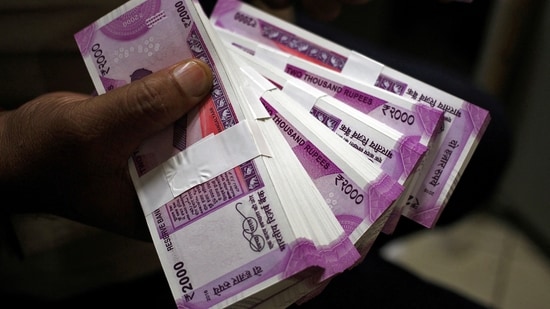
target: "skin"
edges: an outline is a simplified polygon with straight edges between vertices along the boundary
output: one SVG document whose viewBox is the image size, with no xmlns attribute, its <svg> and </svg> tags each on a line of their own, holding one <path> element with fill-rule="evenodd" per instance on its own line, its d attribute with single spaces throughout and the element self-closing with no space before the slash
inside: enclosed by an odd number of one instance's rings
<svg viewBox="0 0 550 309">
<path fill-rule="evenodd" d="M 198 60 L 184 60 L 178 64 L 108 93 L 94 97 L 78 93 L 64 92 L 49 93 L 33 99 L 14 110 L 0 111 L 0 192 L 6 202 L 0 208 L 6 213 L 45 212 L 58 215 L 127 236 L 144 239 L 149 238 L 142 211 L 129 175 L 128 159 L 142 141 L 167 127 L 202 101 L 212 87 L 212 73 L 209 67 Z"/>
<path fill-rule="evenodd" d="M 97 97 L 71 92 L 58 92 L 45 94 L 30 101 L 13 110 L 0 110 L 0 193 L 5 201 L 0 208 L 5 214 L 39 212 L 54 214 L 131 237 L 149 239 L 142 211 L 129 175 L 128 159 L 141 142 L 170 125 L 202 101 L 212 87 L 212 73 L 207 65 L 197 60 L 188 60 Z M 340 13 L 343 6 L 365 4 L 370 0 L 301 0 L 303 7 L 316 19 L 326 21 L 335 19 Z M 285 8 L 294 4 L 294 0 L 263 0 L 270 8 Z"/>
<path fill-rule="evenodd" d="M 128 172 L 128 159 L 141 142 L 170 125 L 203 100 L 212 85 L 212 73 L 204 63 L 194 59 L 191 66 L 199 69 L 176 75 L 190 60 L 185 61 L 125 86 L 95 97 L 84 94 L 69 92 L 57 92 L 44 94 L 12 110 L 0 110 L 0 192 L 6 202 L 0 208 L 5 214 L 18 213 L 50 213 L 134 238 L 150 239 L 141 208 Z M 330 20 L 338 15 L 343 4 L 363 4 L 366 0 L 302 0 L 304 7 L 320 20 Z M 292 0 L 264 0 L 271 8 L 283 8 L 294 4 Z"/>
</svg>

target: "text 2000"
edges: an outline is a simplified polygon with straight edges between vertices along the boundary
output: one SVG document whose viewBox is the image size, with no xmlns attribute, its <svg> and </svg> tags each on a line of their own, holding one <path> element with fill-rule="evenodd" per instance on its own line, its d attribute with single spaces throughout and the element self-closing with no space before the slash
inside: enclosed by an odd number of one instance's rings
<svg viewBox="0 0 550 309">
<path fill-rule="evenodd" d="M 178 13 L 181 21 L 185 28 L 188 28 L 192 23 L 190 15 L 187 9 L 182 1 L 179 1 L 175 3 L 176 10 Z"/>
<path fill-rule="evenodd" d="M 339 174 L 335 179 L 335 184 L 338 188 L 339 185 L 341 191 L 357 204 L 361 204 L 363 202 L 364 198 L 363 194 L 362 194 L 357 190 L 359 189 L 354 188 L 353 184 L 346 179 L 343 175 Z"/>
<path fill-rule="evenodd" d="M 190 281 L 190 279 L 187 273 L 187 271 L 184 267 L 184 263 L 180 261 L 174 264 L 173 269 L 175 270 L 175 274 L 178 279 L 179 279 L 179 283 L 181 287 L 181 291 L 185 294 L 187 294 L 193 291 L 193 287 Z"/>
<path fill-rule="evenodd" d="M 92 53 L 96 63 L 97 63 L 99 72 L 100 72 L 102 77 L 109 73 L 110 69 L 111 68 L 107 66 L 107 61 L 104 55 L 104 53 L 99 43 L 95 43 L 91 48 Z"/>
<path fill-rule="evenodd" d="M 393 119 L 400 121 L 409 125 L 413 125 L 415 121 L 415 116 L 413 115 L 391 106 L 385 105 L 384 104 L 382 111 L 384 115 L 384 116 L 388 116 Z"/>
<path fill-rule="evenodd" d="M 256 27 L 257 23 L 255 19 L 252 17 L 246 15 L 239 12 L 238 12 L 234 15 L 234 19 L 248 26 L 252 27 Z"/>
</svg>

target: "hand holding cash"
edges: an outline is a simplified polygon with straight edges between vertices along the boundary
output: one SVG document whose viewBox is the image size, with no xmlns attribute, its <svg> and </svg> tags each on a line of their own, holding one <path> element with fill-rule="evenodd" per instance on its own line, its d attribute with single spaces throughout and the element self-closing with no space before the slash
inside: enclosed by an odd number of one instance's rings
<svg viewBox="0 0 550 309">
<path fill-rule="evenodd" d="M 128 162 L 131 177 L 175 302 L 181 308 L 259 307 L 272 308 L 282 307 L 314 297 L 335 276 L 362 261 L 378 233 L 391 231 L 402 214 L 428 226 L 434 225 L 489 121 L 488 112 L 354 52 L 299 29 L 236 0 L 219 0 L 209 20 L 196 0 L 133 0 L 78 32 L 75 37 L 97 92 L 101 94 L 119 91 L 186 58 L 198 58 L 212 69 L 213 87 L 205 100 L 186 114 L 176 113 L 171 124 L 135 147 Z"/>
<path fill-rule="evenodd" d="M 197 59 L 182 59 L 171 66 L 137 82 L 100 96 L 93 97 L 76 93 L 60 92 L 45 94 L 14 110 L 3 112 L 1 116 L 1 140 L 0 155 L 5 165 L 0 163 L 0 182 L 7 195 L 16 197 L 16 203 L 5 203 L 8 212 L 49 212 L 125 235 L 146 239 L 151 238 L 143 223 L 143 214 L 135 198 L 135 191 L 127 171 L 127 159 L 144 139 L 157 133 L 185 114 L 205 96 L 212 85 L 211 69 Z"/>
</svg>

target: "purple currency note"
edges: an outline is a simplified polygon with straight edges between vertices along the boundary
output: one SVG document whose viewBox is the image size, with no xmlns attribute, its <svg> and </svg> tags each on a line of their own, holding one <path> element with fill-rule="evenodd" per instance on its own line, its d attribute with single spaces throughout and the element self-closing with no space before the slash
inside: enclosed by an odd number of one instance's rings
<svg viewBox="0 0 550 309">
<path fill-rule="evenodd" d="M 452 123 L 448 123 L 450 116 L 446 117 L 444 134 L 436 140 L 437 147 L 430 157 L 430 167 L 424 170 L 423 180 L 419 182 L 421 186 L 411 197 L 413 203 L 404 210 L 404 215 L 428 227 L 432 227 L 437 221 L 449 199 L 479 141 L 489 122 L 490 117 L 487 111 L 465 101 L 463 108 L 458 111 L 459 116 L 453 117 Z"/>
<path fill-rule="evenodd" d="M 264 14 L 256 9 L 237 0 L 219 0 L 216 5 L 212 13 L 211 17 L 215 22 L 215 26 L 239 33 L 258 42 L 307 60 L 317 64 L 340 72 L 346 61 L 346 57 L 336 51 L 329 50 L 321 44 L 315 43 L 314 40 L 305 38 L 296 33 L 291 30 L 286 30 L 280 27 L 276 24 L 259 16 Z"/>
<path fill-rule="evenodd" d="M 158 238 L 161 244 L 158 249 L 162 262 L 164 257 L 172 257 L 165 273 L 171 284 L 182 291 L 174 293 L 176 304 L 185 308 L 209 308 L 213 306 L 220 306 L 229 300 L 236 299 L 247 290 L 252 290 L 269 278 L 278 277 L 282 280 L 298 274 L 314 265 L 321 265 L 325 264 L 313 243 L 305 239 L 294 240 L 289 238 L 288 227 L 283 212 L 270 197 L 269 188 L 264 185 L 259 168 L 254 162 L 250 161 L 186 192 L 153 212 L 152 217 Z M 206 258 L 214 265 L 206 266 L 209 270 L 219 268 L 222 274 L 206 281 L 196 278 L 209 276 L 202 274 L 198 276 L 196 265 Z M 251 256 L 246 264 L 231 262 L 237 256 Z M 202 258 L 188 251 L 195 246 L 198 240 L 203 249 L 192 251 L 202 254 Z M 217 258 L 204 253 L 209 251 L 218 252 Z M 195 229 L 192 225 L 202 219 L 203 223 Z M 220 234 L 226 235 L 223 243 L 218 243 Z M 204 230 L 204 221 L 208 222 L 208 230 Z M 222 249 L 225 254 L 220 255 L 218 249 Z M 225 255 L 227 259 L 226 263 L 221 263 Z M 234 238 L 227 239 L 227 234 Z M 181 234 L 177 232 L 185 228 Z"/>
<path fill-rule="evenodd" d="M 257 177 L 269 175 L 266 161 L 255 159 L 237 166 L 231 166 L 226 172 L 179 195 L 163 205 L 153 205 L 151 212 L 145 213 L 147 223 L 177 306 L 188 308 L 221 307 L 251 295 L 260 290 L 314 266 L 322 267 L 329 264 L 313 238 L 302 237 L 305 232 L 297 236 L 287 217 L 279 195 L 270 177 Z M 102 94 L 190 57 L 199 58 L 209 64 L 214 74 L 213 90 L 207 100 L 196 109 L 164 131 L 143 143 L 131 158 L 138 178 L 133 177 L 140 200 L 144 204 L 140 189 L 156 182 L 149 176 L 163 179 L 164 174 L 150 173 L 161 163 L 211 135 L 222 134 L 246 120 L 233 88 L 229 86 L 229 77 L 205 27 L 209 23 L 196 0 L 132 0 L 74 35 L 98 93 Z M 347 238 L 336 231 L 331 231 L 335 238 L 324 250 L 354 248 Z M 346 257 L 354 257 L 354 251 L 346 250 Z M 158 187 L 151 185 L 153 194 Z M 335 267 L 338 263 L 330 261 Z"/>
<path fill-rule="evenodd" d="M 356 183 L 326 154 L 307 138 L 307 135 L 300 131 L 281 114 L 277 110 L 273 104 L 278 104 L 273 101 L 268 101 L 264 98 L 259 99 L 265 107 L 315 184 L 329 205 L 332 211 L 352 241 L 356 243 L 371 225 L 381 218 L 381 216 L 403 191 L 403 187 L 398 184 L 396 180 L 384 173 L 380 173 L 378 178 L 370 182 L 365 186 L 361 186 Z"/>
<path fill-rule="evenodd" d="M 231 103 L 231 99 L 220 75 L 225 74 L 216 63 L 220 64 L 216 54 L 211 53 L 212 47 L 208 39 L 204 37 L 203 26 L 192 18 L 189 2 L 174 1 L 148 0 L 139 2 L 133 1 L 136 5 L 132 8 L 118 13 L 117 17 L 105 22 L 96 22 L 77 33 L 75 38 L 98 92 L 103 93 L 127 84 L 135 80 L 176 63 L 181 60 L 192 57 L 201 59 L 210 65 L 214 74 L 214 86 L 210 96 L 198 107 L 160 135 L 142 144 L 132 157 L 139 175 L 143 175 L 162 162 L 209 134 L 216 134 L 237 123 L 242 117 Z"/>
<path fill-rule="evenodd" d="M 377 91 L 358 84 L 357 83 L 329 71 L 313 72 L 313 67 L 307 63 L 295 60 L 292 64 L 287 64 L 284 72 L 298 79 L 299 79 L 361 112 L 409 136 L 414 136 L 427 147 L 439 131 L 442 119 L 442 112 L 429 106 L 412 103 L 397 99 L 392 100 L 387 98 L 382 98 L 380 93 L 372 93 Z"/>
<path fill-rule="evenodd" d="M 411 184 L 418 178 L 417 176 L 421 171 L 422 163 L 429 148 L 421 143 L 418 136 L 411 136 L 403 135 L 398 139 L 394 136 L 393 138 L 386 134 L 388 130 L 379 131 L 368 125 L 376 120 L 369 117 L 364 117 L 360 120 L 352 116 L 352 113 L 345 114 L 334 107 L 342 105 L 341 101 L 335 100 L 329 100 L 333 98 L 320 98 L 310 112 L 325 123 L 327 119 L 330 119 L 329 123 L 334 131 L 354 149 L 366 156 L 369 160 L 382 168 L 382 170 L 395 179 L 402 185 L 408 186 L 398 201 L 399 202 L 386 222 L 384 226 L 383 233 L 390 234 L 394 231 L 401 216 L 406 197 L 409 193 Z M 335 117 L 335 115 L 321 109 L 321 105 L 330 109 L 332 113 L 339 113 L 341 120 Z M 336 127 L 334 123 L 340 123 Z"/>
<path fill-rule="evenodd" d="M 490 120 L 488 112 L 469 102 L 464 101 L 440 90 L 390 68 L 385 67 L 380 71 L 368 73 L 377 76 L 371 84 L 395 94 L 413 99 L 420 106 L 428 106 L 442 111 L 445 119 L 441 133 L 430 147 L 435 149 L 427 159 L 423 180 L 418 181 L 417 194 L 411 196 L 407 203 L 405 215 L 428 227 L 433 226 L 444 208 L 478 144 Z M 310 45 L 322 51 L 323 59 L 338 59 L 323 62 L 323 67 L 327 67 L 350 77 L 361 80 L 369 80 L 364 73 L 353 69 L 353 66 L 369 68 L 374 60 L 364 57 L 351 58 L 352 51 L 331 41 L 299 28 L 285 21 L 261 12 L 246 4 L 236 0 L 220 0 L 214 11 L 213 17 L 218 27 L 229 30 L 266 45 L 295 56 L 301 54 L 301 58 L 319 65 L 319 61 L 306 56 Z M 444 137 L 451 130 L 453 135 L 468 136 L 466 143 L 459 144 L 444 169 L 438 168 L 441 160 L 446 161 L 449 141 L 454 139 Z M 262 21 L 270 19 L 264 23 L 270 24 L 269 36 L 260 30 Z M 454 125 L 454 119 L 461 116 L 467 118 L 459 121 Z M 278 41 L 293 42 L 292 44 L 279 44 Z M 251 24 L 243 23 L 242 20 L 251 20 Z M 396 109 L 391 112 L 395 115 L 400 113 Z"/>
<path fill-rule="evenodd" d="M 427 227 L 432 227 L 437 221 L 454 190 L 471 157 L 490 122 L 490 114 L 485 110 L 469 102 L 463 100 L 425 83 L 390 68 L 384 68 L 374 85 L 385 90 L 417 101 L 419 105 L 430 106 L 443 112 L 443 122 L 442 131 L 434 143 L 434 150 L 429 155 L 427 162 L 428 168 L 424 169 L 417 187 L 411 195 L 403 214 Z"/>
<path fill-rule="evenodd" d="M 418 136 L 408 136 L 404 135 L 398 140 L 390 137 L 370 126 L 368 122 L 361 122 L 354 118 L 341 113 L 338 116 L 332 113 L 338 112 L 335 108 L 330 112 L 324 110 L 319 106 L 314 106 L 310 112 L 317 119 L 323 123 L 349 144 L 352 148 L 367 156 L 370 161 L 379 166 L 389 175 L 403 184 L 416 169 L 427 151 L 427 147 L 419 143 Z M 324 98 L 317 102 L 325 102 Z"/>
</svg>

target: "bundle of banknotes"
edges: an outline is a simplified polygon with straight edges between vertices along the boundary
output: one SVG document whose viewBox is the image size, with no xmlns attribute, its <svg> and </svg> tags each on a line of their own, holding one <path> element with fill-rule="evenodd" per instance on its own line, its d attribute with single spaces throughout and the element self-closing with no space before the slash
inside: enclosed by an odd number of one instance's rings
<svg viewBox="0 0 550 309">
<path fill-rule="evenodd" d="M 197 0 L 131 0 L 74 35 L 98 95 L 122 86 L 186 58 L 195 57 L 209 64 L 213 71 L 214 83 L 211 93 L 204 102 L 164 131 L 144 142 L 129 159 L 130 172 L 157 252 L 176 304 L 180 308 L 282 308 L 314 298 L 334 277 L 360 263 L 379 234 L 392 232 L 403 215 L 427 227 L 434 227 L 490 120 L 489 112 L 465 101 L 237 0 L 219 0 L 210 17 L 206 15 Z"/>
</svg>

